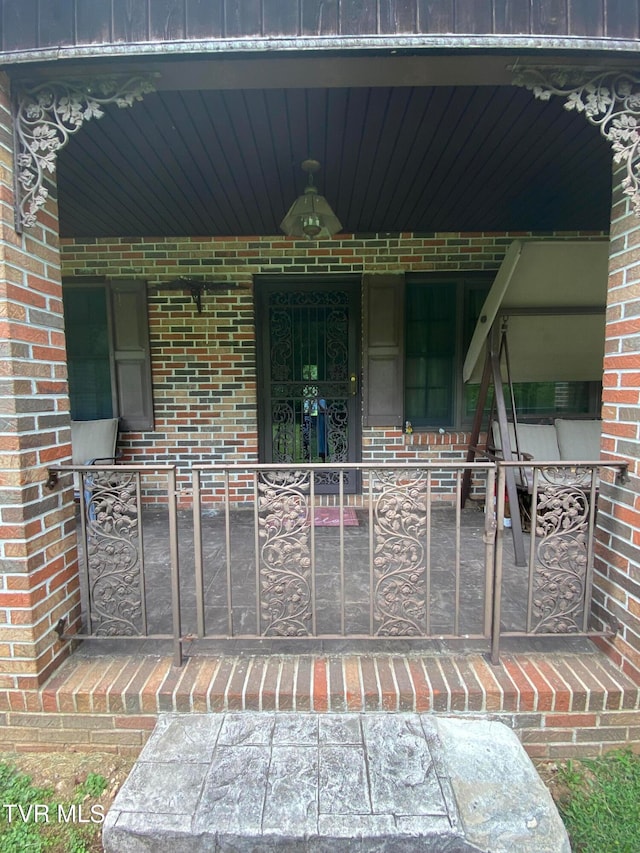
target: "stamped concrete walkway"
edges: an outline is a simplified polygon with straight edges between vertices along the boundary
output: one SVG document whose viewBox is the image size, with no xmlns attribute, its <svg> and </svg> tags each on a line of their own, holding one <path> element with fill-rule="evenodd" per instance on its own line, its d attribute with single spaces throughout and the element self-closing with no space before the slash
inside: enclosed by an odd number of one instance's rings
<svg viewBox="0 0 640 853">
<path fill-rule="evenodd" d="M 502 723 L 414 714 L 285 714 L 247 712 L 220 714 L 163 715 L 108 814 L 102 835 L 106 853 L 233 851 L 237 853 L 282 850 L 333 853 L 344 851 L 471 853 L 571 853 L 567 835 L 550 796 L 515 735 Z"/>
</svg>

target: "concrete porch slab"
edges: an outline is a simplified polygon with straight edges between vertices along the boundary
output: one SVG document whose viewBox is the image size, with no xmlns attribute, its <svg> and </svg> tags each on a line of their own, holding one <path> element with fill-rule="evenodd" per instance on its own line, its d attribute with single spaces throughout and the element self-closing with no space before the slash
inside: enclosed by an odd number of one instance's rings
<svg viewBox="0 0 640 853">
<path fill-rule="evenodd" d="M 233 851 L 237 853 L 282 850 L 328 853 L 345 851 L 469 853 L 570 853 L 568 837 L 552 800 L 516 736 L 502 723 L 483 720 L 464 720 L 412 713 L 304 714 L 239 712 L 220 714 L 163 714 L 106 818 L 102 837 L 106 853 Z"/>
</svg>

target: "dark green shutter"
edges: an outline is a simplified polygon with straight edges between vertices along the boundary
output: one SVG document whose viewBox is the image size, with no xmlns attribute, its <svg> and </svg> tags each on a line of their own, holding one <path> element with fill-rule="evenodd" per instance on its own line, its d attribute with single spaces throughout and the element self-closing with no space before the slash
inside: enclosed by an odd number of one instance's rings
<svg viewBox="0 0 640 853">
<path fill-rule="evenodd" d="M 404 370 L 404 274 L 371 274 L 363 276 L 364 302 L 364 326 L 363 425 L 368 426 L 390 426 L 401 427 L 403 423 Z"/>
<path fill-rule="evenodd" d="M 114 358 L 117 388 L 118 406 L 122 431 L 139 431 L 153 429 L 153 405 L 148 327 L 146 283 L 142 281 L 131 280 L 127 281 L 110 281 L 112 307 Z"/>
</svg>

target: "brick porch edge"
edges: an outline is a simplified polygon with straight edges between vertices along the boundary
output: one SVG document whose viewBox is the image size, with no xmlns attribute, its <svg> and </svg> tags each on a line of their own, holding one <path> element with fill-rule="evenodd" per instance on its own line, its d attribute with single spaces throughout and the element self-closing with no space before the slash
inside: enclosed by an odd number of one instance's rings
<svg viewBox="0 0 640 853">
<path fill-rule="evenodd" d="M 182 668 L 174 668 L 169 657 L 116 656 L 70 657 L 41 690 L 0 692 L 0 748 L 18 751 L 64 749 L 137 753 L 153 728 L 158 712 L 218 712 L 226 710 L 339 711 L 412 711 L 488 717 L 501 720 L 515 730 L 530 755 L 537 758 L 596 755 L 609 748 L 629 745 L 640 752 L 640 689 L 597 650 L 592 653 L 504 654 L 500 665 L 493 668 L 481 654 L 397 655 L 384 654 L 190 657 Z"/>
</svg>

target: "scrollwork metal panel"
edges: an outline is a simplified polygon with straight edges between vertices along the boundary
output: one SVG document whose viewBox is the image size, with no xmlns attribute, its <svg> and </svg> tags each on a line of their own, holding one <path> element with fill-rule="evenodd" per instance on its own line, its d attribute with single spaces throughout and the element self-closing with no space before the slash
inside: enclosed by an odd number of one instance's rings
<svg viewBox="0 0 640 853">
<path fill-rule="evenodd" d="M 426 592 L 426 556 L 425 551 L 427 534 L 426 513 L 427 476 L 423 471 L 395 472 L 376 472 L 373 488 L 375 494 L 374 505 L 374 614 L 376 636 L 419 636 L 425 634 Z"/>
<path fill-rule="evenodd" d="M 555 67 L 518 66 L 514 69 L 514 84 L 526 87 L 540 100 L 548 100 L 552 95 L 563 96 L 565 109 L 583 114 L 590 123 L 599 128 L 602 136 L 611 143 L 614 163 L 626 165 L 626 176 L 622 182 L 623 192 L 630 200 L 636 214 L 640 216 L 640 78 L 635 69 L 604 69 L 596 71 L 592 68 L 563 66 Z"/>
<path fill-rule="evenodd" d="M 264 636 L 311 636 L 312 614 L 310 530 L 309 477 L 308 472 L 269 472 L 261 475 L 258 484 L 259 495 L 260 609 Z"/>
<path fill-rule="evenodd" d="M 93 634 L 100 636 L 135 636 L 145 633 L 142 570 L 136 475 L 132 473 L 121 473 L 106 471 L 84 476 L 84 503 L 86 515 L 86 539 L 90 614 Z"/>
<path fill-rule="evenodd" d="M 57 154 L 86 121 L 101 118 L 107 105 L 116 104 L 120 107 L 129 107 L 155 88 L 149 78 L 106 78 L 91 82 L 67 80 L 51 81 L 29 89 L 17 91 L 15 122 L 18 150 L 16 154 L 16 178 L 17 190 L 16 231 L 36 225 L 37 213 L 47 200 L 49 190 L 43 185 L 46 177 L 55 174 Z"/>
<path fill-rule="evenodd" d="M 541 485 L 537 494 L 535 531 L 540 540 L 537 545 L 532 608 L 532 616 L 537 620 L 533 626 L 533 633 L 572 633 L 582 631 L 581 623 L 584 612 L 589 553 L 588 543 L 590 514 L 589 499 L 584 487 L 594 474 L 590 469 L 574 470 L 555 468 L 544 472 L 543 478 L 553 482 Z M 558 484 L 562 478 L 566 484 Z M 574 483 L 568 482 L 573 475 Z"/>
</svg>

